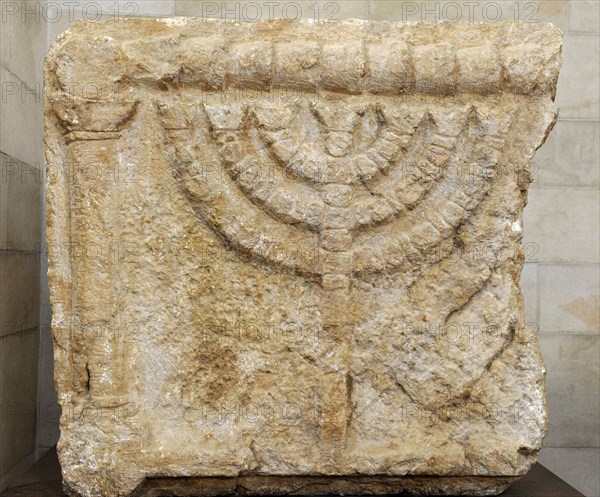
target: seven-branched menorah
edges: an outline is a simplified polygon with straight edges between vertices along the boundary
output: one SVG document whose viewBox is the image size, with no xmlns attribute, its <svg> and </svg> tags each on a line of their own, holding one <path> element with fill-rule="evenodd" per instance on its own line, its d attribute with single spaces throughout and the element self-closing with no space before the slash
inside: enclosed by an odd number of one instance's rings
<svg viewBox="0 0 600 497">
<path fill-rule="evenodd" d="M 431 262 L 451 246 L 457 229 L 484 198 L 494 175 L 515 113 L 494 112 L 493 104 L 453 103 L 432 107 L 356 99 L 350 106 L 329 102 L 203 104 L 157 104 L 162 122 L 178 160 L 174 166 L 197 212 L 227 244 L 273 267 L 288 270 L 316 280 L 320 283 L 322 327 L 329 344 L 326 354 L 330 380 L 321 395 L 321 438 L 326 453 L 334 457 L 342 449 L 349 420 L 339 405 L 351 401 L 352 381 L 347 369 L 350 340 L 355 324 L 352 302 L 352 280 L 384 271 L 418 271 L 421 264 Z M 208 174 L 197 166 L 201 158 L 194 148 L 194 135 L 207 127 L 227 176 Z M 284 257 L 272 248 L 293 244 L 295 257 Z M 267 163 L 275 165 L 277 175 L 265 173 Z"/>
</svg>

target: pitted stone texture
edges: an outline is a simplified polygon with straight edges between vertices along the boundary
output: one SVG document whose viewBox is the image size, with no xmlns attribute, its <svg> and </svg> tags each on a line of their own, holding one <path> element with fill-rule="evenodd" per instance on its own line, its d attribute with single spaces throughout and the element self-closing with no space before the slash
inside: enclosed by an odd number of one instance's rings
<svg viewBox="0 0 600 497">
<path fill-rule="evenodd" d="M 553 101 L 560 62 L 561 32 L 548 24 L 396 24 L 356 21 L 316 24 L 279 21 L 239 24 L 187 19 L 77 23 L 52 46 L 46 65 L 48 192 L 48 237 L 57 387 L 63 412 L 59 448 L 66 491 L 75 496 L 112 497 L 136 494 L 390 493 L 404 490 L 434 495 L 494 495 L 527 472 L 536 459 L 546 428 L 544 370 L 535 336 L 525 326 L 519 280 L 523 263 L 522 220 L 533 156 L 553 126 L 557 113 Z"/>
</svg>

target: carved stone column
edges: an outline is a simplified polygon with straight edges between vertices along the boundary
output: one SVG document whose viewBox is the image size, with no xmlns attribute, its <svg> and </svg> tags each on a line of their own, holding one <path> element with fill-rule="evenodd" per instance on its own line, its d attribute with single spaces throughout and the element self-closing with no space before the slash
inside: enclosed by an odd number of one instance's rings
<svg viewBox="0 0 600 497">
<path fill-rule="evenodd" d="M 525 474 L 535 461 L 546 429 L 544 371 L 536 338 L 525 322 L 519 280 L 523 263 L 522 214 L 531 177 L 531 161 L 558 117 L 553 101 L 560 63 L 561 31 L 548 24 L 397 24 L 357 21 L 316 24 L 279 21 L 241 24 L 189 19 L 77 23 L 52 46 L 46 65 L 49 254 L 57 385 L 62 411 L 59 451 L 67 491 L 75 496 L 106 497 L 174 492 L 179 495 L 290 493 L 387 493 L 409 491 L 440 495 L 494 495 Z"/>
</svg>

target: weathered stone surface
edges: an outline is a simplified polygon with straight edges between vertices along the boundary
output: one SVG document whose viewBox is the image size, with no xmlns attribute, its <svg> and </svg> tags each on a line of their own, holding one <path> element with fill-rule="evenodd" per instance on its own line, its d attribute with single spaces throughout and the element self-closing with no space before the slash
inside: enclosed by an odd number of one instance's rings
<svg viewBox="0 0 600 497">
<path fill-rule="evenodd" d="M 520 244 L 531 160 L 557 118 L 553 100 L 560 62 L 561 31 L 548 24 L 396 24 L 352 21 L 330 24 L 274 22 L 241 24 L 172 19 L 76 24 L 51 48 L 46 67 L 48 190 L 48 236 L 57 386 L 63 411 L 59 449 L 67 491 L 85 496 L 162 495 L 209 495 L 219 493 L 385 493 L 405 490 L 430 494 L 494 495 L 528 471 L 535 460 L 546 429 L 543 367 L 535 336 L 525 327 L 519 281 L 524 255 Z"/>
</svg>

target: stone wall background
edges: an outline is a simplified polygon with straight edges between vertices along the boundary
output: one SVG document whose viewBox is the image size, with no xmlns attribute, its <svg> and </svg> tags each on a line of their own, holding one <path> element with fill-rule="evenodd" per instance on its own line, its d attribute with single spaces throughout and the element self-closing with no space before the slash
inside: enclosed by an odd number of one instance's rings
<svg viewBox="0 0 600 497">
<path fill-rule="evenodd" d="M 10 478 L 27 468 L 36 458 L 37 391 L 40 350 L 41 297 L 43 201 L 43 110 L 41 96 L 42 69 L 41 62 L 47 43 L 47 26 L 45 22 L 10 20 L 3 15 L 7 2 L 0 0 L 0 207 L 0 490 Z M 52 368 L 45 368 L 45 374 L 51 375 Z M 26 2 L 29 8 L 34 2 Z"/>
<path fill-rule="evenodd" d="M 528 323 L 538 331 L 548 373 L 550 427 L 540 461 L 587 496 L 600 497 L 600 479 L 596 468 L 600 467 L 600 324 L 599 206 L 600 178 L 600 90 L 599 79 L 600 3 L 596 0 L 476 0 L 472 1 L 340 0 L 258 0 L 252 1 L 156 0 L 0 0 L 0 165 L 0 489 L 54 445 L 58 438 L 58 416 L 52 377 L 53 366 L 43 233 L 43 156 L 42 61 L 48 46 L 76 18 L 97 19 L 118 16 L 198 16 L 234 19 L 246 22 L 273 17 L 328 19 L 358 18 L 395 21 L 486 21 L 513 20 L 553 22 L 565 32 L 562 69 L 556 98 L 560 111 L 559 122 L 535 160 L 536 172 L 525 214 L 525 248 L 528 256 L 522 278 Z"/>
</svg>

